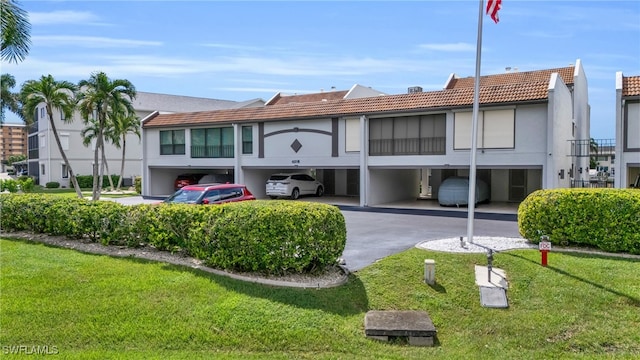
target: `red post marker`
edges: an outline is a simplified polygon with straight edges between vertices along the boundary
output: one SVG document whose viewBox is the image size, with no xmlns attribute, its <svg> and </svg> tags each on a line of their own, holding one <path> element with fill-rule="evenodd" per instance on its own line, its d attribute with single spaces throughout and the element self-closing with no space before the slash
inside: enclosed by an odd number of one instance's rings
<svg viewBox="0 0 640 360">
<path fill-rule="evenodd" d="M 546 267 L 547 265 L 547 255 L 548 253 L 551 249 L 551 243 L 547 241 L 541 241 L 539 244 L 539 249 L 541 253 L 541 265 Z"/>
</svg>

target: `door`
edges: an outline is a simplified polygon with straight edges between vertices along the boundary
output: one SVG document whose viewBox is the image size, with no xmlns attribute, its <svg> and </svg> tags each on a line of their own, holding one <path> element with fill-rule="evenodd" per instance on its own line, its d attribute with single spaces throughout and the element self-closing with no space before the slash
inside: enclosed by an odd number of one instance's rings
<svg viewBox="0 0 640 360">
<path fill-rule="evenodd" d="M 509 201 L 520 202 L 524 200 L 527 195 L 527 169 L 509 169 Z"/>
</svg>

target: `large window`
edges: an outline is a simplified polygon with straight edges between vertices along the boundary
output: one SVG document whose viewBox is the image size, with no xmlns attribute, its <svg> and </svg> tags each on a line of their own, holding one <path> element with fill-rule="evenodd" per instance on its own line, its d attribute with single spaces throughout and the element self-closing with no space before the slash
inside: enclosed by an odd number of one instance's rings
<svg viewBox="0 0 640 360">
<path fill-rule="evenodd" d="M 252 126 L 242 126 L 242 153 L 245 154 L 252 154 L 253 152 L 253 141 Z"/>
<path fill-rule="evenodd" d="M 160 155 L 185 155 L 185 130 L 169 130 L 167 131 L 160 131 Z"/>
<path fill-rule="evenodd" d="M 480 149 L 511 149 L 515 147 L 515 117 L 513 108 L 505 110 L 481 111 L 478 114 L 477 141 L 477 147 Z M 459 112 L 455 114 L 454 127 L 454 149 L 458 150 L 471 149 L 472 117 L 472 112 Z"/>
<path fill-rule="evenodd" d="M 234 132 L 232 127 L 224 127 L 222 128 L 194 129 L 191 130 L 191 158 L 234 158 Z"/>
<path fill-rule="evenodd" d="M 400 117 L 371 119 L 369 128 L 370 136 L 370 142 L 369 149 L 370 155 L 438 155 L 445 154 L 446 134 L 446 114 L 429 115 Z"/>
</svg>

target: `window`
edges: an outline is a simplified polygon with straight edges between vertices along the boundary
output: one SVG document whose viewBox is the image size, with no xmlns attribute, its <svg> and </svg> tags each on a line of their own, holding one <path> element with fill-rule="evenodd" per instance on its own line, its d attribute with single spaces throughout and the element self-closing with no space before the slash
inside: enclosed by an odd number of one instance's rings
<svg viewBox="0 0 640 360">
<path fill-rule="evenodd" d="M 513 149 L 515 146 L 515 117 L 513 108 L 506 110 L 480 111 L 478 115 L 477 147 L 481 149 Z M 472 119 L 472 112 L 460 112 L 455 114 L 454 125 L 454 149 L 458 150 L 471 148 Z"/>
<path fill-rule="evenodd" d="M 446 137 L 446 114 L 434 114 L 429 115 L 371 119 L 369 128 L 370 134 L 370 138 L 369 149 L 370 155 L 440 155 L 445 153 Z"/>
<path fill-rule="evenodd" d="M 45 108 L 43 107 L 39 110 L 41 110 L 40 118 L 43 119 L 45 118 Z"/>
<path fill-rule="evenodd" d="M 167 131 L 160 131 L 160 155 L 185 155 L 185 130 L 169 130 Z"/>
<path fill-rule="evenodd" d="M 62 164 L 62 171 L 61 169 L 62 178 L 68 178 L 69 176 L 68 168 L 67 168 L 66 164 Z"/>
<path fill-rule="evenodd" d="M 40 134 L 39 137 L 39 144 L 40 148 L 44 148 L 46 145 L 46 139 L 44 134 Z"/>
<path fill-rule="evenodd" d="M 345 152 L 358 152 L 360 149 L 360 119 L 357 118 L 345 119 Z"/>
<path fill-rule="evenodd" d="M 67 133 L 60 133 L 59 137 L 62 148 L 66 151 L 69 150 L 69 134 Z"/>
<path fill-rule="evenodd" d="M 223 128 L 193 129 L 191 131 L 191 158 L 234 158 L 234 132 L 232 127 L 225 127 Z"/>
<path fill-rule="evenodd" d="M 45 175 L 45 164 L 43 164 L 39 165 L 41 166 L 40 174 L 43 175 Z"/>
<path fill-rule="evenodd" d="M 242 153 L 245 154 L 252 154 L 253 152 L 253 145 L 252 141 L 253 139 L 252 130 L 252 126 L 242 126 Z"/>
</svg>

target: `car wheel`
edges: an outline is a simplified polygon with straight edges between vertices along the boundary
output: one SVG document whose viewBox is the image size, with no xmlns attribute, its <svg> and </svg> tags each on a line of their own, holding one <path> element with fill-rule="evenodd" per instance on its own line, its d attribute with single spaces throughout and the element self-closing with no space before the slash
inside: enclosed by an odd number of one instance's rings
<svg viewBox="0 0 640 360">
<path fill-rule="evenodd" d="M 276 196 L 268 196 L 272 199 L 276 199 L 278 197 Z"/>
<path fill-rule="evenodd" d="M 322 197 L 324 193 L 323 187 L 321 186 L 320 185 L 317 189 L 316 194 L 317 197 Z"/>
<path fill-rule="evenodd" d="M 299 194 L 299 190 L 298 188 L 294 188 L 291 194 L 291 199 L 295 200 L 299 198 L 300 192 Z"/>
</svg>

